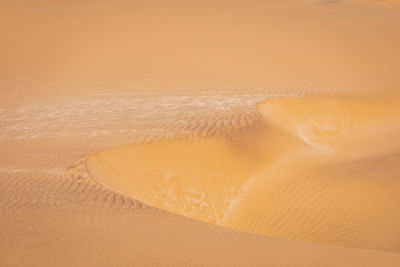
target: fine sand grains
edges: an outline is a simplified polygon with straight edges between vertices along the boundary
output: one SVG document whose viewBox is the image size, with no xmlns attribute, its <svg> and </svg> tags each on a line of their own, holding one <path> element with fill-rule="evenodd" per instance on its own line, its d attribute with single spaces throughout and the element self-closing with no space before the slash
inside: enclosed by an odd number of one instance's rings
<svg viewBox="0 0 400 267">
<path fill-rule="evenodd" d="M 201 266 L 242 265 L 259 266 L 397 266 L 400 262 L 400 257 L 396 254 L 366 250 L 354 249 L 274 238 L 235 231 L 166 212 L 152 207 L 93 183 L 85 171 L 85 162 L 83 157 L 80 161 L 81 155 L 87 154 L 126 142 L 124 135 L 110 136 L 93 136 L 87 139 L 78 134 L 75 138 L 55 136 L 51 138 L 27 137 L 2 141 L 1 151 L 0 188 L 2 195 L 0 199 L 0 227 L 2 231 L 0 242 L 0 250 L 1 266 L 31 266 L 146 265 L 176 266 L 180 265 Z M 90 131 L 91 124 L 84 128 L 83 121 L 90 121 L 90 116 L 73 117 L 82 132 Z M 62 126 L 68 118 L 53 121 L 53 127 Z M 242 132 L 250 137 L 257 138 L 258 129 L 254 134 L 248 129 Z M 8 118 L 18 120 L 20 115 L 9 115 Z M 16 128 L 12 136 L 19 136 Z M 247 150 L 253 152 L 255 148 L 250 146 Z M 20 134 L 24 133 L 24 129 L 20 129 Z M 238 144 L 244 139 L 238 138 Z"/>
<path fill-rule="evenodd" d="M 400 124 L 400 108 L 397 100 L 374 100 L 334 97 L 315 97 L 280 98 L 270 99 L 258 105 L 261 117 L 257 123 L 227 136 L 202 139 L 154 142 L 147 144 L 137 144 L 115 148 L 89 156 L 87 163 L 87 168 L 96 181 L 112 189 L 156 207 L 197 219 L 233 228 L 260 234 L 330 243 L 340 245 L 394 251 L 398 251 L 398 227 L 400 218 L 395 211 L 395 205 L 399 200 L 398 160 Z"/>
<path fill-rule="evenodd" d="M 2 0 L 0 7 L 0 266 L 400 266 L 397 205 L 399 196 L 397 111 L 400 61 L 400 6 L 397 1 L 325 0 L 270 1 L 98 0 Z M 380 101 L 384 106 L 363 101 L 367 95 Z"/>
</svg>

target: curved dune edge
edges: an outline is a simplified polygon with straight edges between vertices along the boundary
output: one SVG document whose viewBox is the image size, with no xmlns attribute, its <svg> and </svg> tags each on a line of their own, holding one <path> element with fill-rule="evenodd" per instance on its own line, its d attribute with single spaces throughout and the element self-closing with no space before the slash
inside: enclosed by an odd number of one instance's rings
<svg viewBox="0 0 400 267">
<path fill-rule="evenodd" d="M 97 182 L 123 194 L 168 211 L 223 226 L 259 234 L 329 243 L 338 245 L 398 252 L 398 239 L 400 233 L 397 227 L 400 220 L 393 205 L 399 201 L 398 190 L 400 184 L 396 175 L 399 158 L 396 154 L 400 147 L 400 143 L 397 139 L 400 113 L 395 100 L 363 100 L 346 98 L 316 97 L 271 99 L 257 105 L 262 118 L 256 123 L 227 137 L 217 137 L 187 141 L 164 141 L 146 144 L 134 144 L 110 149 L 90 156 L 86 163 L 87 169 Z"/>
</svg>

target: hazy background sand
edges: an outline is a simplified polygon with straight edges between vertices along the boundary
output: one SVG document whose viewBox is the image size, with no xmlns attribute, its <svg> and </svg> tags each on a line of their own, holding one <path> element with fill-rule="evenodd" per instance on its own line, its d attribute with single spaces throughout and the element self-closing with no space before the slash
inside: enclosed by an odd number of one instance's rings
<svg viewBox="0 0 400 267">
<path fill-rule="evenodd" d="M 242 155 L 251 155 L 260 148 L 268 159 L 278 158 L 293 147 L 309 147 L 297 138 L 289 138 L 287 130 L 260 122 L 260 114 L 256 109 L 256 104 L 271 97 L 323 95 L 398 95 L 400 61 L 399 6 L 395 1 L 249 1 L 206 1 L 201 3 L 182 1 L 69 1 L 24 0 L 1 2 L 0 85 L 0 186 L 2 194 L 0 201 L 0 257 L 4 266 L 49 265 L 201 265 L 364 266 L 399 266 L 399 254 L 280 239 L 227 229 L 156 209 L 97 184 L 84 169 L 87 156 L 113 147 L 167 139 L 186 145 L 182 140 L 201 140 L 204 160 L 210 151 L 238 168 L 234 170 L 214 168 L 217 174 L 237 175 L 259 166 L 259 162 L 237 158 Z M 247 223 L 233 220 L 227 226 L 262 234 L 398 252 L 399 237 L 395 204 L 398 200 L 398 159 L 396 138 L 384 139 L 395 152 L 366 158 L 356 158 L 284 176 L 275 184 L 262 184 L 257 189 L 272 193 L 267 198 L 284 199 L 285 194 L 295 196 L 283 202 L 269 202 L 262 198 L 263 205 L 246 209 L 250 215 L 260 209 L 267 211 L 251 228 Z M 287 141 L 283 143 L 270 141 L 263 146 L 245 140 L 263 140 L 264 133 Z M 243 150 L 228 153 L 226 142 L 231 138 Z M 216 221 L 229 204 L 222 203 L 211 219 Z M 193 217 L 209 220 L 207 212 L 196 212 Z M 226 195 L 240 193 L 240 181 Z M 327 207 L 332 209 L 334 217 L 326 216 Z M 222 197 L 218 188 L 212 198 Z M 155 150 L 167 142 L 153 144 Z M 353 177 L 351 181 L 341 183 L 345 177 Z M 151 159 L 142 159 L 144 163 L 151 165 Z M 375 149 L 381 144 L 377 137 Z M 307 209 L 295 209 L 299 205 Z"/>
</svg>

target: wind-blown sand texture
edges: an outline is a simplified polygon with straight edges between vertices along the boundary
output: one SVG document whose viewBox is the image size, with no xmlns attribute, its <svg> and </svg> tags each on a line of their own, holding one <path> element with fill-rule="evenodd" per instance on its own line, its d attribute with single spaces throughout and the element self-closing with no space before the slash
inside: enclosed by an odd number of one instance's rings
<svg viewBox="0 0 400 267">
<path fill-rule="evenodd" d="M 398 174 L 399 157 L 395 154 L 400 148 L 400 107 L 397 101 L 362 101 L 315 97 L 278 98 L 258 104 L 262 117 L 258 123 L 229 136 L 196 140 L 164 141 L 118 147 L 90 156 L 87 162 L 89 172 L 101 184 L 156 207 L 204 221 L 260 234 L 375 249 L 398 251 L 398 242 L 400 215 L 394 212 L 400 200 Z"/>
<path fill-rule="evenodd" d="M 400 198 L 400 100 L 398 92 L 400 85 L 400 7 L 397 1 L 324 1 L 310 0 L 288 1 L 112 1 L 73 1 L 20 0 L 0 2 L 1 43 L 0 48 L 0 266 L 348 266 L 400 266 L 400 216 L 397 211 Z"/>
</svg>

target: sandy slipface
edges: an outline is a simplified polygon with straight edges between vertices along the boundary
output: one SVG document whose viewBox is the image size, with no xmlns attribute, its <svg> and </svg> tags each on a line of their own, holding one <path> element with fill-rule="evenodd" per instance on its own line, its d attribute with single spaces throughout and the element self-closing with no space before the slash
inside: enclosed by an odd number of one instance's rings
<svg viewBox="0 0 400 267">
<path fill-rule="evenodd" d="M 23 0 L 0 2 L 0 28 L 3 36 L 0 46 L 0 177 L 0 258 L 4 266 L 106 266 L 111 265 L 228 266 L 400 266 L 397 206 L 399 191 L 398 153 L 400 64 L 399 7 L 397 1 L 242 1 L 234 2 L 218 1 L 197 3 L 184 1 L 66 1 Z"/>
</svg>

